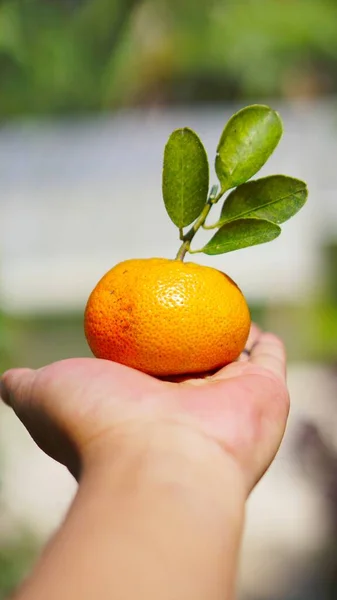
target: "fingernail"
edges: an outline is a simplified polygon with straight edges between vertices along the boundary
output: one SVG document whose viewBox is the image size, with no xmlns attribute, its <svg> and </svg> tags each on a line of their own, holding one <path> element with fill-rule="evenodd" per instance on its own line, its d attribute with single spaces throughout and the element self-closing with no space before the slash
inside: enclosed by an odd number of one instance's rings
<svg viewBox="0 0 337 600">
<path fill-rule="evenodd" d="M 10 394 L 2 379 L 0 379 L 0 397 L 5 404 L 10 405 Z"/>
</svg>

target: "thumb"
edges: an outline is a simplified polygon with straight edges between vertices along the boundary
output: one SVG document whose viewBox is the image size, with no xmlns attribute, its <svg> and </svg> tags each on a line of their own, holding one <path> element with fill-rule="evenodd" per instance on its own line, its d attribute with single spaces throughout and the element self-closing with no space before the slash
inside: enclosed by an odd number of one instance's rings
<svg viewBox="0 0 337 600">
<path fill-rule="evenodd" d="M 12 407 L 15 411 L 20 410 L 20 406 L 29 402 L 32 392 L 33 385 L 36 377 L 36 371 L 26 368 L 22 368 L 18 369 L 11 369 L 3 374 L 0 380 L 0 396 L 4 403 Z"/>
<path fill-rule="evenodd" d="M 52 400 L 55 400 L 55 396 L 47 386 L 46 390 L 40 388 L 39 381 L 42 369 L 38 371 L 26 368 L 12 369 L 4 373 L 0 380 L 0 396 L 4 403 L 11 407 L 14 411 L 38 446 L 47 454 L 54 459 L 66 466 L 73 475 L 78 479 L 80 471 L 79 455 L 73 439 L 62 425 L 57 411 L 51 411 L 50 406 L 58 403 L 52 402 L 48 404 L 45 400 L 50 394 Z"/>
</svg>

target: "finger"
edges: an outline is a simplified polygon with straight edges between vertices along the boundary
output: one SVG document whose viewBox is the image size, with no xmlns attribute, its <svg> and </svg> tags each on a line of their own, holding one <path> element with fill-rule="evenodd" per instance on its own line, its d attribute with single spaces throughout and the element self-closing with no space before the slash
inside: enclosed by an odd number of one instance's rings
<svg viewBox="0 0 337 600">
<path fill-rule="evenodd" d="M 238 361 L 248 361 L 251 353 L 252 349 L 257 342 L 261 334 L 261 330 L 256 324 L 252 323 L 251 326 L 248 338 L 246 343 L 245 348 L 238 358 Z"/>
<path fill-rule="evenodd" d="M 248 338 L 246 345 L 246 348 L 251 349 L 253 346 L 257 341 L 261 335 L 262 332 L 260 328 L 254 323 L 252 323 L 251 326 Z"/>
<path fill-rule="evenodd" d="M 268 370 L 282 379 L 285 380 L 286 376 L 286 351 L 283 343 L 276 335 L 269 333 L 262 333 L 253 347 L 249 360 L 250 363 L 264 368 Z"/>
<path fill-rule="evenodd" d="M 213 376 L 213 380 L 217 380 L 225 378 L 229 378 L 238 374 L 238 369 L 244 367 L 242 366 L 239 367 L 238 363 L 248 362 L 253 348 L 257 343 L 261 335 L 261 329 L 254 323 L 252 323 L 249 334 L 244 351 L 240 355 L 237 360 L 223 367 L 216 372 Z"/>
<path fill-rule="evenodd" d="M 71 437 L 65 434 L 63 428 L 58 426 L 56 419 L 51 418 L 43 411 L 41 399 L 41 393 L 38 389 L 38 375 L 44 370 L 35 371 L 30 369 L 23 368 L 19 369 L 13 369 L 4 373 L 0 381 L 0 392 L 2 400 L 12 408 L 37 444 L 41 449 L 54 459 L 66 466 L 77 480 L 79 478 L 80 470 L 80 462 L 79 455 Z"/>
<path fill-rule="evenodd" d="M 22 368 L 20 369 L 12 369 L 4 373 L 0 381 L 0 395 L 3 402 L 10 406 L 15 410 L 17 409 L 30 398 L 33 384 L 37 373 L 31 369 Z"/>
</svg>

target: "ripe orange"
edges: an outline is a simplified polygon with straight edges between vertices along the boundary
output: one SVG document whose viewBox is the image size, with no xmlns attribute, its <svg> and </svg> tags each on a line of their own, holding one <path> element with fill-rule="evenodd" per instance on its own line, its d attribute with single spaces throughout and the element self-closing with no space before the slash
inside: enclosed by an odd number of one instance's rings
<svg viewBox="0 0 337 600">
<path fill-rule="evenodd" d="M 230 278 L 218 270 L 193 263 L 160 258 L 127 260 L 118 264 L 103 276 L 90 295 L 85 312 L 85 333 L 89 346 L 96 357 L 115 361 L 156 376 L 207 372 L 234 361 L 244 348 L 250 328 L 250 313 L 242 292 Z"/>
</svg>

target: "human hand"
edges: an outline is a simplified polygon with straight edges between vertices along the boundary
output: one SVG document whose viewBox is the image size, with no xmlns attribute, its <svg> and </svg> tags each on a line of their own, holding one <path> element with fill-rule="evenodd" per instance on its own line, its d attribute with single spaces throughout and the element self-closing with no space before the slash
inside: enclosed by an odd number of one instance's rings
<svg viewBox="0 0 337 600">
<path fill-rule="evenodd" d="M 83 358 L 63 360 L 37 370 L 15 369 L 6 372 L 1 379 L 2 395 L 5 402 L 11 405 L 38 445 L 49 455 L 65 465 L 78 478 L 87 461 L 98 461 L 104 456 L 116 455 L 121 447 L 139 441 L 159 440 L 166 436 L 166 431 L 178 428 L 182 433 L 191 431 L 210 445 L 218 445 L 235 464 L 243 478 L 247 494 L 270 464 L 282 439 L 287 419 L 289 401 L 285 378 L 285 353 L 281 341 L 272 334 L 262 332 L 253 325 L 247 345 L 251 355 L 244 354 L 235 362 L 204 378 L 190 378 L 178 382 L 162 381 L 119 364 L 93 358 Z"/>
</svg>

